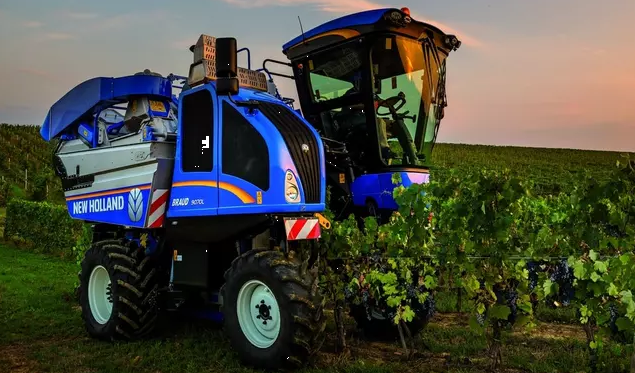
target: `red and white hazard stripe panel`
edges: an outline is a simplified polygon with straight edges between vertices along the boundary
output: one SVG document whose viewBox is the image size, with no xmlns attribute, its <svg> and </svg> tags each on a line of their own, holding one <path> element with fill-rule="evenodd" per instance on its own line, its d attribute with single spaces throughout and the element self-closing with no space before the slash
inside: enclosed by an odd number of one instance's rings
<svg viewBox="0 0 635 373">
<path fill-rule="evenodd" d="M 152 228 L 158 228 L 162 227 L 164 220 L 168 197 L 169 194 L 167 189 L 156 189 L 152 194 L 151 205 L 148 214 L 147 227 Z"/>
<path fill-rule="evenodd" d="M 319 239 L 321 236 L 321 231 L 318 218 L 290 218 L 284 220 L 287 240 L 300 240 Z"/>
</svg>

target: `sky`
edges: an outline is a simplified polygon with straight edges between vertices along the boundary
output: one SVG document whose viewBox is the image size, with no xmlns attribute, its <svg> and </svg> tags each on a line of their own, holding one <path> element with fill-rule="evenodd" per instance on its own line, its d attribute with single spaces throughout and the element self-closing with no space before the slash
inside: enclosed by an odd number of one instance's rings
<svg viewBox="0 0 635 373">
<path fill-rule="evenodd" d="M 447 92 L 449 105 L 438 135 L 438 142 L 622 151 L 635 151 L 635 0 L 454 0 L 434 1 L 414 0 L 386 1 L 356 0 L 178 0 L 128 1 L 116 0 L 0 0 L 0 123 L 41 124 L 50 106 L 74 86 L 95 76 L 124 76 L 148 69 L 165 74 L 187 75 L 192 56 L 188 49 L 202 34 L 237 37 L 239 47 L 250 47 L 252 68 L 260 67 L 264 58 L 285 59 L 280 47 L 300 33 L 298 15 L 306 31 L 334 18 L 362 10 L 387 7 L 409 7 L 414 19 L 433 23 L 448 33 L 455 33 L 464 44 L 448 58 Z M 297 97 L 293 81 L 275 78 L 283 96 Z M 246 57 L 240 56 L 238 64 L 246 68 Z"/>
</svg>

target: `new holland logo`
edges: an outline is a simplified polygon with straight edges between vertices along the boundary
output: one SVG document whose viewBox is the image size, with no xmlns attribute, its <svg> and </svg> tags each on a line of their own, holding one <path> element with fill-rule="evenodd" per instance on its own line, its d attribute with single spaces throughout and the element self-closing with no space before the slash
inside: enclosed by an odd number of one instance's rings
<svg viewBox="0 0 635 373">
<path fill-rule="evenodd" d="M 143 205 L 143 196 L 140 189 L 134 188 L 129 192 L 128 199 L 128 211 L 129 219 L 133 222 L 137 222 L 141 219 L 143 211 L 142 207 Z"/>
</svg>

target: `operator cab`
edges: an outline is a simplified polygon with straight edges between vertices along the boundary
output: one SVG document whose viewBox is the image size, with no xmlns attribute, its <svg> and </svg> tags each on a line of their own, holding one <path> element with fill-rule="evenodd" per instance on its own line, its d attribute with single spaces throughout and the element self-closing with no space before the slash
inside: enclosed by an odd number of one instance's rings
<svg viewBox="0 0 635 373">
<path fill-rule="evenodd" d="M 357 169 L 356 174 L 408 168 L 423 169 L 428 168 L 440 121 L 447 103 L 445 92 L 445 69 L 447 55 L 461 45 L 455 36 L 446 34 L 432 25 L 412 20 L 407 8 L 373 10 L 351 15 L 334 20 L 307 32 L 283 46 L 283 51 L 291 61 L 303 114 L 325 139 L 343 143 Z"/>
</svg>

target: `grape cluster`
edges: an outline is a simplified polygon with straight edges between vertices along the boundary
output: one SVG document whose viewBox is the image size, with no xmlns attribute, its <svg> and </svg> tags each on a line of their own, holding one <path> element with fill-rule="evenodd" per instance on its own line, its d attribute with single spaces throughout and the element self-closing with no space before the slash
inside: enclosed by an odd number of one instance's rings
<svg viewBox="0 0 635 373">
<path fill-rule="evenodd" d="M 603 225 L 604 232 L 611 237 L 616 238 L 622 238 L 626 237 L 626 234 L 620 230 L 618 226 L 614 225 L 605 222 L 601 225 Z"/>
<path fill-rule="evenodd" d="M 386 273 L 388 269 L 386 260 L 384 259 L 380 253 L 374 253 L 370 258 L 370 262 L 372 263 L 374 268 L 378 270 L 381 273 Z"/>
<path fill-rule="evenodd" d="M 559 284 L 559 293 L 557 296 L 558 299 L 563 306 L 568 306 L 573 298 L 575 294 L 575 290 L 573 285 L 574 279 L 573 269 L 567 263 L 566 259 L 561 259 L 555 266 L 550 276 L 550 280 L 555 283 Z"/>
<path fill-rule="evenodd" d="M 486 318 L 485 313 L 482 314 L 478 313 L 476 315 L 476 320 L 480 326 L 483 326 L 485 322 Z"/>
<path fill-rule="evenodd" d="M 353 298 L 353 293 L 350 287 L 346 286 L 344 290 L 344 295 L 346 300 L 349 300 Z"/>
<path fill-rule="evenodd" d="M 616 334 L 617 334 L 619 330 L 616 324 L 616 321 L 618 317 L 618 313 L 617 308 L 612 302 L 609 307 L 609 312 L 610 316 L 609 321 L 609 326 L 612 332 Z"/>
<path fill-rule="evenodd" d="M 614 302 L 609 305 L 609 328 L 611 332 L 611 339 L 619 343 L 624 343 L 628 344 L 632 343 L 632 334 L 631 334 L 624 330 L 620 331 L 616 323 L 617 320 L 620 316 L 620 312 Z"/>
<path fill-rule="evenodd" d="M 507 287 L 505 290 L 494 290 L 497 298 L 497 303 L 505 305 L 510 308 L 510 313 L 507 320 L 508 323 L 512 324 L 516 321 L 517 315 L 517 306 L 518 294 L 515 285 Z"/>
<path fill-rule="evenodd" d="M 423 303 L 419 301 L 419 295 L 424 294 L 429 290 L 423 285 L 414 286 L 419 281 L 414 280 L 413 283 L 406 285 L 406 295 L 410 302 L 412 309 L 419 318 L 426 322 L 432 318 L 436 312 L 436 306 L 434 297 L 430 292 Z M 413 278 L 415 279 L 419 279 L 419 274 L 417 271 L 413 271 Z"/>
<path fill-rule="evenodd" d="M 416 299 L 418 297 L 417 290 L 412 284 L 408 284 L 410 285 L 407 285 L 407 297 L 410 298 Z"/>
<path fill-rule="evenodd" d="M 362 289 L 361 295 L 362 303 L 364 307 L 367 317 L 369 321 L 372 319 L 371 314 L 369 301 L 370 297 L 369 293 L 367 289 Z"/>
<path fill-rule="evenodd" d="M 420 309 L 421 312 L 420 315 L 426 322 L 430 320 L 435 315 L 436 311 L 436 305 L 434 297 L 432 294 L 429 294 Z"/>
<path fill-rule="evenodd" d="M 529 287 L 530 291 L 532 291 L 536 288 L 538 280 L 538 275 L 539 265 L 537 262 L 531 261 L 527 263 L 527 268 L 529 272 Z"/>
<path fill-rule="evenodd" d="M 517 304 L 518 294 L 516 290 L 515 289 L 511 289 L 507 291 L 506 297 L 507 303 L 511 310 L 511 312 L 509 316 L 508 321 L 513 324 L 516 320 L 517 316 Z"/>
</svg>

